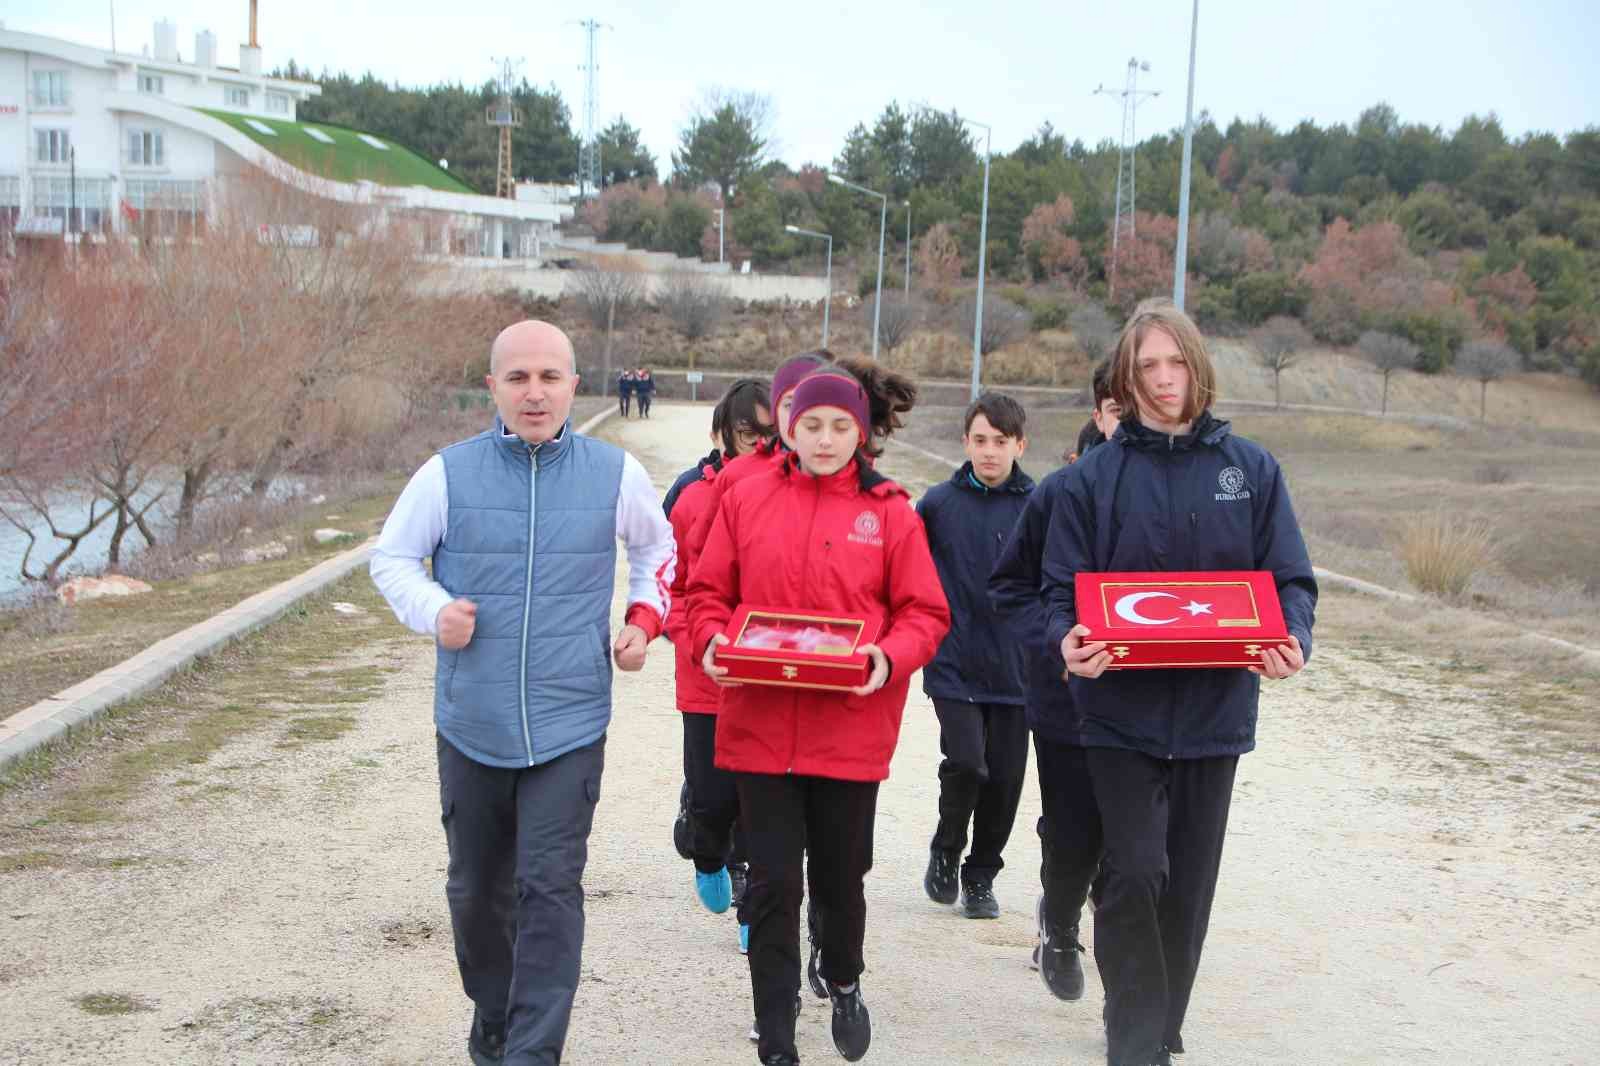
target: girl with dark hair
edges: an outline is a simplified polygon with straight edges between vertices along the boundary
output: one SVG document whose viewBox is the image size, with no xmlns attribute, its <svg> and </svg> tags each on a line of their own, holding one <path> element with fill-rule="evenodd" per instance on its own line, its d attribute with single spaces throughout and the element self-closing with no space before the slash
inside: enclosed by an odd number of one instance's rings
<svg viewBox="0 0 1600 1066">
<path fill-rule="evenodd" d="M 1168 300 L 1141 303 L 1122 330 L 1111 367 L 1110 388 L 1124 415 L 1116 434 L 1065 469 L 1050 515 L 1042 566 L 1047 653 L 1058 657 L 1070 678 L 1070 719 L 1045 722 L 1035 733 L 1043 775 L 1046 746 L 1077 747 L 1099 813 L 1104 850 L 1096 891 L 1094 951 L 1104 987 L 1108 1061 L 1114 1066 L 1165 1064 L 1184 1047 L 1181 1033 L 1210 919 L 1238 757 L 1254 748 L 1260 678 L 1284 679 L 1299 671 L 1310 656 L 1317 586 L 1282 471 L 1264 447 L 1239 437 L 1210 412 L 1216 396 L 1215 369 L 1193 321 Z M 1147 669 L 1106 672 L 1112 657 L 1104 642 L 1083 643 L 1089 631 L 1076 620 L 1075 577 L 1079 572 L 1271 571 L 1290 637 L 1280 646 L 1261 648 L 1259 666 L 1243 669 Z M 1044 790 L 1046 823 L 1066 827 L 1081 811 L 1053 809 L 1052 792 Z"/>
<path fill-rule="evenodd" d="M 898 375 L 873 373 L 874 395 L 843 368 L 814 371 L 794 388 L 787 424 L 795 452 L 725 492 L 703 552 L 688 580 L 691 643 L 708 675 L 725 684 L 713 652 L 739 603 L 785 606 L 847 615 L 879 614 L 885 620 L 877 643 L 861 647 L 874 664 L 865 684 L 848 692 L 733 685 L 723 689 L 716 736 L 716 766 L 735 773 L 751 874 L 743 915 L 750 926 L 749 954 L 760 1061 L 768 1066 L 792 1066 L 799 1061 L 794 1038 L 800 977 L 799 914 L 807 883 L 817 905 L 821 979 L 832 1004 L 832 1036 L 838 1052 L 850 1062 L 862 1058 L 871 1042 L 871 1023 L 860 985 L 865 927 L 864 876 L 871 866 L 876 797 L 896 745 L 910 676 L 931 659 L 950 622 L 923 528 L 904 490 L 873 470 L 867 450 L 893 431 L 888 411 L 908 409 Z"/>
<path fill-rule="evenodd" d="M 720 693 L 690 653 L 685 610 L 669 611 L 665 632 L 675 649 L 676 704 L 683 717 L 683 752 L 684 784 L 680 792 L 680 816 L 674 828 L 674 842 L 681 855 L 694 862 L 697 897 L 715 914 L 741 903 L 746 886 L 746 865 L 734 830 L 739 806 L 732 776 L 714 767 L 714 733 Z M 676 539 L 681 542 L 711 499 L 710 486 L 725 463 L 751 451 L 772 432 L 768 384 L 761 379 L 744 378 L 732 384 L 713 410 L 711 438 L 718 446 L 674 483 L 663 504 Z M 682 605 L 691 561 L 683 557 L 675 573 L 670 595 Z M 747 948 L 748 926 L 740 925 L 740 951 Z"/>
</svg>

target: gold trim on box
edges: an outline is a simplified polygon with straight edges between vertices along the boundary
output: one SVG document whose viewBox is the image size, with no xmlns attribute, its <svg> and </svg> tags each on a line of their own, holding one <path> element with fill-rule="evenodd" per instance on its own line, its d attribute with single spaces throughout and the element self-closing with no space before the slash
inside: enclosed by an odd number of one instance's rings
<svg viewBox="0 0 1600 1066">
<path fill-rule="evenodd" d="M 1111 588 L 1168 587 L 1196 587 L 1215 588 L 1233 586 L 1243 586 L 1249 598 L 1255 616 L 1249 619 L 1216 619 L 1216 627 L 1234 626 L 1239 627 L 1261 625 L 1259 605 L 1255 599 L 1253 585 L 1247 581 L 1119 581 L 1101 583 L 1102 605 L 1102 615 L 1108 628 L 1133 628 L 1112 625 L 1110 621 L 1111 611 L 1107 597 L 1107 590 Z"/>
<path fill-rule="evenodd" d="M 735 661 L 775 663 L 782 665 L 788 665 L 812 667 L 823 669 L 859 670 L 864 663 L 847 664 L 823 662 L 814 662 L 785 658 L 740 654 L 732 656 Z M 722 645 L 720 649 L 732 648 L 732 645 Z"/>
<path fill-rule="evenodd" d="M 772 611 L 752 611 L 747 614 L 738 634 L 734 637 L 731 646 L 738 647 L 753 618 L 767 618 L 820 623 L 845 627 L 853 627 L 854 631 L 849 651 L 822 651 L 810 652 L 805 654 L 826 655 L 838 657 L 855 655 L 866 625 L 865 620 L 839 616 L 824 616 Z M 777 661 L 775 660 L 756 660 L 760 661 Z"/>
<path fill-rule="evenodd" d="M 799 688 L 838 692 L 850 692 L 857 686 L 845 685 L 824 685 L 786 681 L 758 680 L 739 678 L 729 678 L 730 683 L 737 685 L 759 685 L 775 687 Z"/>
</svg>

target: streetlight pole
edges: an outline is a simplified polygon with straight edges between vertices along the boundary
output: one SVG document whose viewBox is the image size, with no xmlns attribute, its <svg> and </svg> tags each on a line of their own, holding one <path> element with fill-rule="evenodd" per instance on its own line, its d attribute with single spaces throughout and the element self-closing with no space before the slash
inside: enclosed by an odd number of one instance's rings
<svg viewBox="0 0 1600 1066">
<path fill-rule="evenodd" d="M 1173 301 L 1180 310 L 1184 309 L 1186 284 L 1187 237 L 1189 210 L 1193 125 L 1193 111 L 1199 0 L 1193 0 L 1189 73 L 1185 128 L 1182 157 L 1177 239 L 1176 244 Z"/>
<path fill-rule="evenodd" d="M 879 198 L 881 202 L 880 217 L 880 238 L 873 322 L 872 357 L 875 361 L 878 357 L 879 341 L 879 322 L 881 310 L 882 284 L 886 221 L 887 195 L 853 183 L 831 172 L 828 175 L 828 180 L 864 194 Z"/>
<path fill-rule="evenodd" d="M 981 343 L 986 266 L 986 240 L 989 197 L 990 167 L 992 156 L 992 130 L 989 126 L 966 119 L 973 125 L 981 126 L 986 132 L 984 180 L 980 229 L 979 264 L 973 339 L 973 365 L 970 392 L 970 399 L 974 402 L 978 398 L 981 386 Z"/>
<path fill-rule="evenodd" d="M 791 233 L 827 240 L 826 259 L 826 285 L 821 346 L 825 350 L 828 345 L 830 309 L 831 301 L 831 262 L 832 238 L 831 234 L 822 233 L 787 224 L 785 230 Z"/>
<path fill-rule="evenodd" d="M 904 203 L 907 211 L 906 244 L 905 298 L 909 301 L 912 271 L 911 210 L 911 202 L 908 198 Z"/>
</svg>

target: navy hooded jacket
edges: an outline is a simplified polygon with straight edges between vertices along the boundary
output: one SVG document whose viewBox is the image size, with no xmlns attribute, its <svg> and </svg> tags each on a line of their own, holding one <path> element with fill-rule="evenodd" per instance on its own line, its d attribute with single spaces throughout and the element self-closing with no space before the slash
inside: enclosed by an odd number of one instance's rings
<svg viewBox="0 0 1600 1066">
<path fill-rule="evenodd" d="M 992 490 L 977 480 L 968 461 L 949 480 L 928 490 L 916 507 L 924 523 L 933 559 L 951 611 L 951 626 L 933 661 L 923 669 L 923 690 L 930 698 L 1021 706 L 1024 702 L 1029 644 L 1019 643 L 988 601 L 986 582 L 1035 484 L 1015 463 L 1007 481 Z"/>
<path fill-rule="evenodd" d="M 1060 743 L 1078 744 L 1080 730 L 1059 658 L 1037 654 L 1046 615 L 1041 594 L 1043 556 L 1050 516 L 1070 466 L 1061 468 L 1043 478 L 1031 493 L 988 580 L 990 607 L 1007 623 L 1012 643 L 1032 653 L 1027 655 L 1025 705 L 1028 724 L 1038 736 Z"/>
<path fill-rule="evenodd" d="M 1046 606 L 1045 653 L 1062 670 L 1060 643 L 1077 621 L 1074 582 L 1077 572 L 1263 570 L 1274 574 L 1286 624 L 1310 661 L 1317 586 L 1278 462 L 1258 444 L 1231 434 L 1230 425 L 1204 412 L 1188 435 L 1168 436 L 1126 419 L 1115 437 L 1068 469 L 1053 503 L 1043 561 L 1043 592 Z M 1200 758 L 1240 754 L 1254 749 L 1260 678 L 1242 669 L 1110 670 L 1097 679 L 1070 678 L 1070 688 L 1082 745 L 1130 749 L 1160 758 Z"/>
</svg>

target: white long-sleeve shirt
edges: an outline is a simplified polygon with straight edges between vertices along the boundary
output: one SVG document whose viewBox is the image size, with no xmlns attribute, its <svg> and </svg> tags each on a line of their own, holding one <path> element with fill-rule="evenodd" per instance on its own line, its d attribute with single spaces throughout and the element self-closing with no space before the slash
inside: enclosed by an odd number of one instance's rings
<svg viewBox="0 0 1600 1066">
<path fill-rule="evenodd" d="M 448 527 L 448 492 L 443 458 L 435 454 L 412 476 L 385 522 L 370 567 L 370 575 L 400 621 L 415 632 L 436 635 L 439 610 L 456 598 L 429 575 L 422 562 L 432 556 Z M 677 559 L 674 536 L 646 471 L 633 456 L 625 454 L 616 513 L 616 535 L 626 548 L 629 566 L 629 609 L 641 604 L 655 611 L 663 625 L 670 608 L 669 590 Z"/>
</svg>

